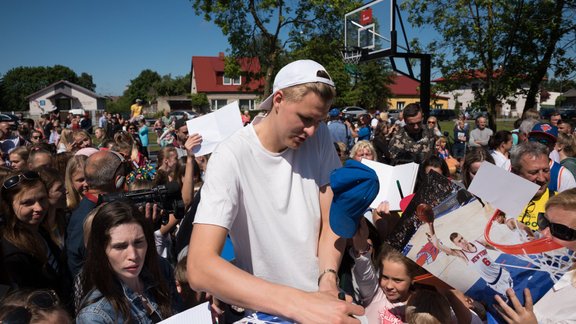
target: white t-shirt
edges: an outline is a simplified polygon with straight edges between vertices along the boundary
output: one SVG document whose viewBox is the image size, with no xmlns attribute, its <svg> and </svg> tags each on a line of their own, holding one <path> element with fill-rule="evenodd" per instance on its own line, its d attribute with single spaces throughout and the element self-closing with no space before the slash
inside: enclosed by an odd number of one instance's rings
<svg viewBox="0 0 576 324">
<path fill-rule="evenodd" d="M 576 323 L 576 303 L 575 299 L 576 293 L 576 289 L 575 284 L 572 284 L 573 278 L 576 274 L 576 270 L 572 270 L 565 273 L 563 277 L 544 296 L 534 305 L 534 312 L 539 323 Z"/>
<path fill-rule="evenodd" d="M 308 138 L 297 150 L 287 149 L 280 153 L 272 153 L 264 148 L 256 134 L 253 126 L 261 121 L 259 117 L 220 144 L 212 154 L 207 167 L 206 180 L 202 188 L 201 199 L 195 218 L 195 223 L 210 224 L 221 226 L 229 230 L 235 253 L 235 264 L 240 268 L 270 282 L 286 285 L 307 291 L 317 291 L 318 265 L 317 251 L 321 220 L 319 197 L 319 187 L 329 184 L 330 171 L 341 166 L 326 125 L 321 122 L 315 135 Z"/>
<path fill-rule="evenodd" d="M 512 170 L 511 169 L 511 161 L 499 151 L 495 150 L 491 150 L 491 156 L 493 157 L 495 161 L 495 165 L 499 167 L 508 171 Z"/>
</svg>

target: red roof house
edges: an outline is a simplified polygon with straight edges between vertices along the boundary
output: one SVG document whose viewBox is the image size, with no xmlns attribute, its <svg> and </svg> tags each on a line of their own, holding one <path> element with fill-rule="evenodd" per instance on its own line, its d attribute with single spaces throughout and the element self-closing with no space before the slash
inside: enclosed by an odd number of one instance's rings
<svg viewBox="0 0 576 324">
<path fill-rule="evenodd" d="M 263 92 L 265 78 L 253 76 L 259 74 L 261 69 L 258 57 L 239 59 L 241 74 L 239 77 L 233 78 L 226 76 L 224 70 L 225 65 L 224 54 L 220 53 L 218 57 L 198 56 L 192 56 L 191 91 L 192 94 L 203 93 L 207 96 L 212 111 L 220 108 L 225 105 L 234 101 L 239 101 L 241 110 L 253 110 L 257 108 L 257 104 Z"/>
</svg>

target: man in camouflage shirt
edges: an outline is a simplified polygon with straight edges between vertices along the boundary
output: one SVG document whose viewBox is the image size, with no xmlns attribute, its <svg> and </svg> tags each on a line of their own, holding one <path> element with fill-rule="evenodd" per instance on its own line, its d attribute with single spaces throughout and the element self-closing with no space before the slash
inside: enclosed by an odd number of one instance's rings
<svg viewBox="0 0 576 324">
<path fill-rule="evenodd" d="M 434 154 L 435 142 L 434 130 L 427 127 L 423 127 L 422 123 L 423 117 L 422 110 L 418 104 L 413 103 L 406 106 L 403 111 L 405 126 L 399 129 L 390 140 L 389 147 L 390 155 L 394 163 L 412 159 L 417 163 L 420 163 L 429 156 Z"/>
</svg>

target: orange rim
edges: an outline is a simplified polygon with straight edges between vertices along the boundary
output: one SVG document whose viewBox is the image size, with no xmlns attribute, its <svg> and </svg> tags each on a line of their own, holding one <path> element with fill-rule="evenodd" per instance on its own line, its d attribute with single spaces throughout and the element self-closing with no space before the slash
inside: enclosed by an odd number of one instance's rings
<svg viewBox="0 0 576 324">
<path fill-rule="evenodd" d="M 490 239 L 489 235 L 493 222 L 495 218 L 501 212 L 498 210 L 496 210 L 487 225 L 485 229 L 484 235 L 486 242 L 501 251 L 508 254 L 518 255 L 525 254 L 536 254 L 540 253 L 554 250 L 562 248 L 562 246 L 555 242 L 550 238 L 545 237 L 532 241 L 520 244 L 510 245 L 506 245 L 500 244 L 495 242 Z"/>
</svg>

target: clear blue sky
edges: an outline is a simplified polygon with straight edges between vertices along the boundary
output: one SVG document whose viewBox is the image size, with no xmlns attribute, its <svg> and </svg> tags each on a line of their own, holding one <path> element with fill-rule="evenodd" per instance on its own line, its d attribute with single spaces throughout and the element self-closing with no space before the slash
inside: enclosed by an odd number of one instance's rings
<svg viewBox="0 0 576 324">
<path fill-rule="evenodd" d="M 126 86 L 145 69 L 150 69 L 162 75 L 183 76 L 190 72 L 192 56 L 217 56 L 219 52 L 226 52 L 228 45 L 227 39 L 215 24 L 195 15 L 191 2 L 187 0 L 0 0 L 0 74 L 4 74 L 11 69 L 20 66 L 52 66 L 57 64 L 69 67 L 78 74 L 85 72 L 93 76 L 93 81 L 97 85 L 96 92 L 102 95 L 121 95 Z M 408 29 L 408 37 L 423 36 Z M 407 17 L 403 15 L 404 21 L 407 26 Z"/>
<path fill-rule="evenodd" d="M 162 75 L 182 76 L 190 72 L 191 56 L 217 56 L 219 52 L 225 52 L 228 47 L 227 39 L 215 24 L 195 15 L 190 1 L 185 0 L 2 0 L 0 4 L 0 74 L 4 74 L 12 68 L 22 66 L 52 66 L 58 64 L 69 67 L 78 74 L 85 72 L 93 76 L 93 81 L 97 85 L 96 92 L 103 95 L 121 95 L 125 87 L 144 69 L 150 69 Z"/>
</svg>

